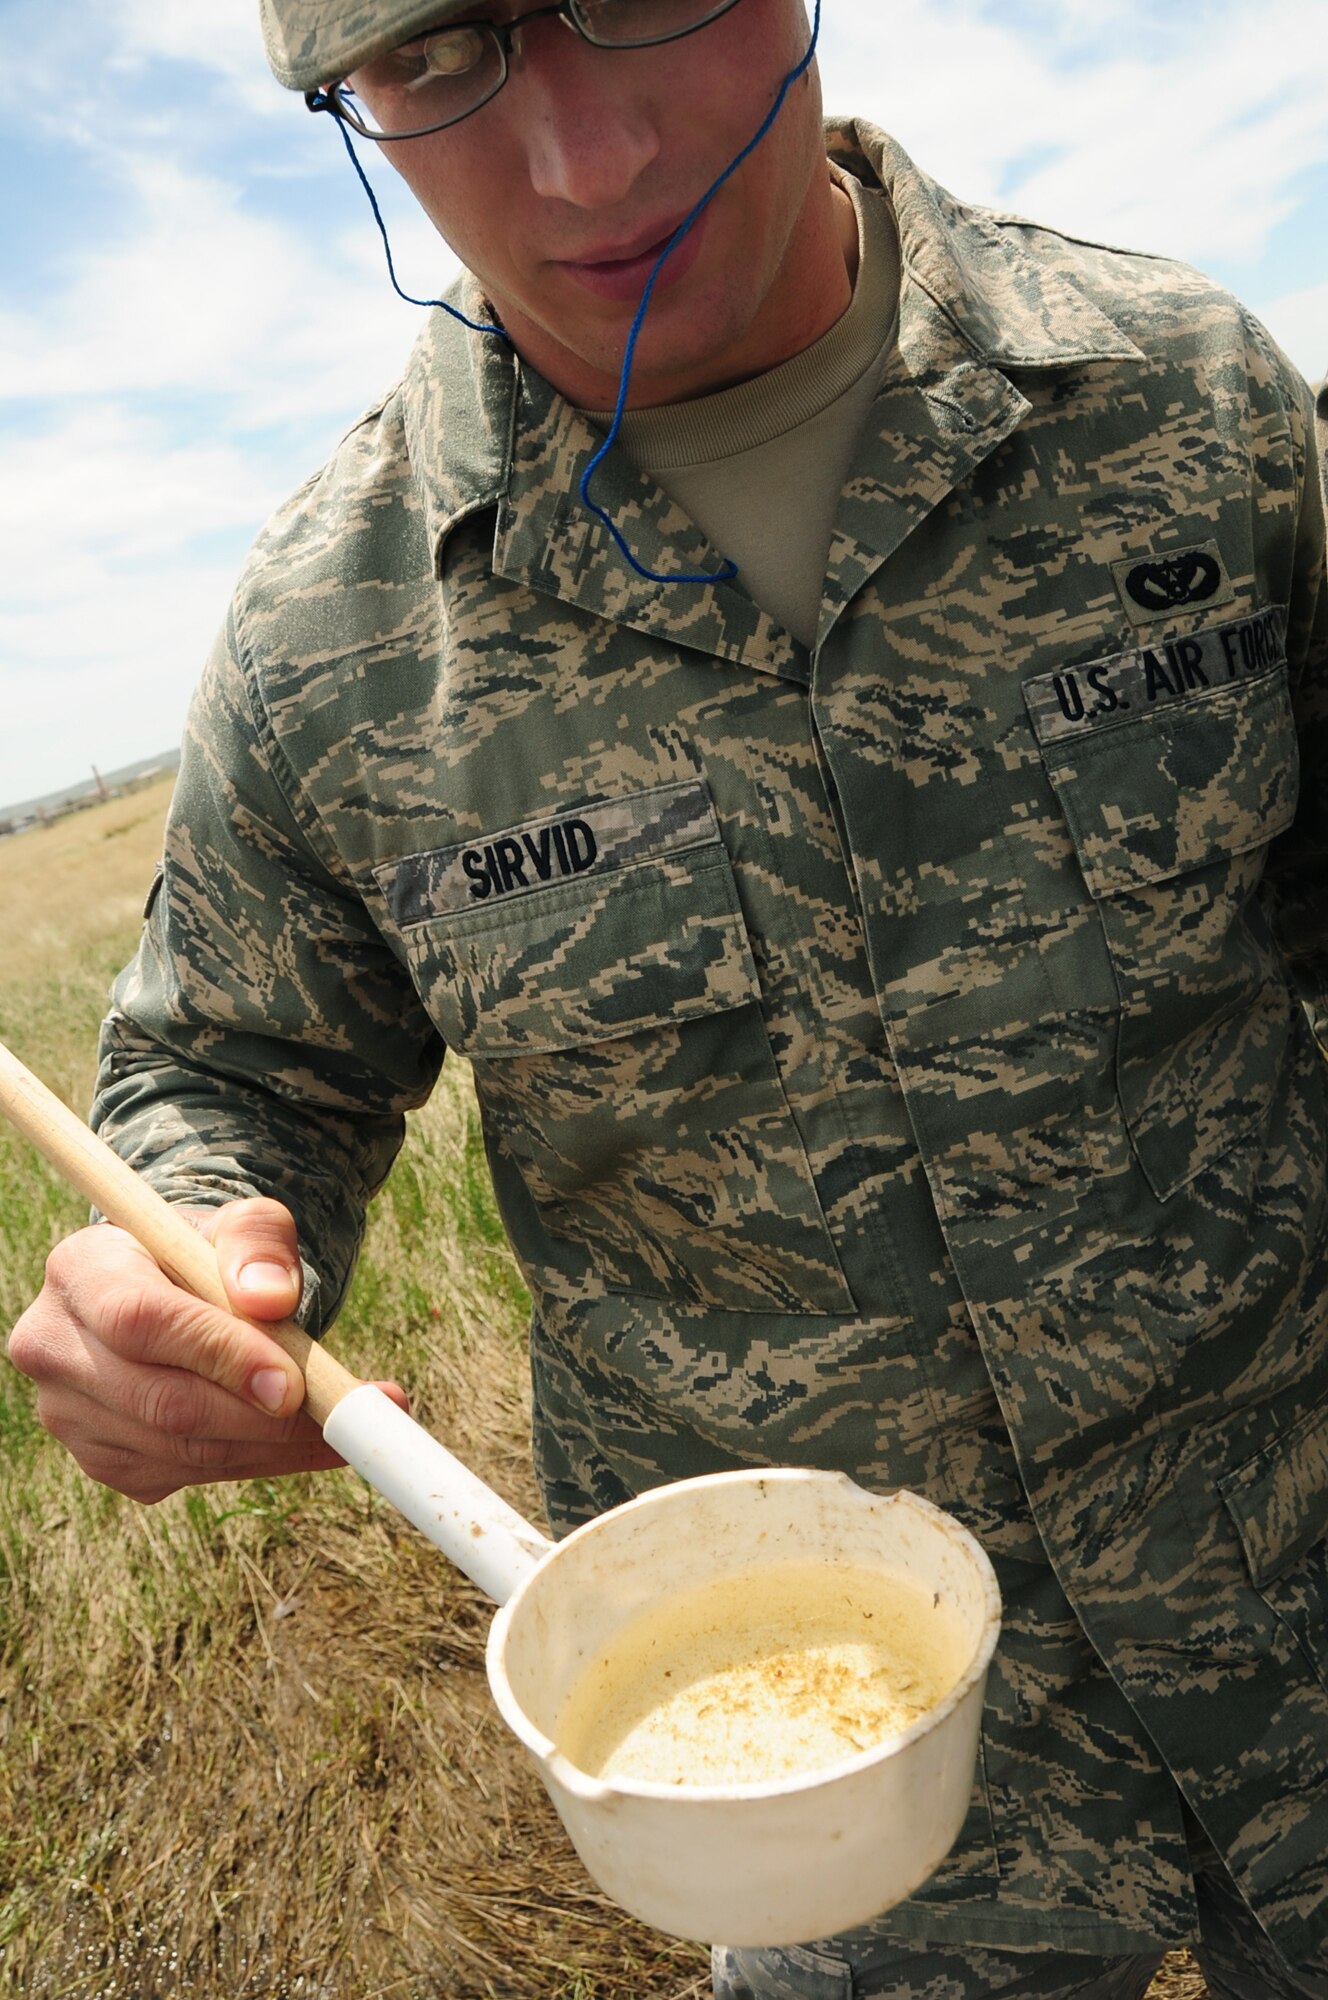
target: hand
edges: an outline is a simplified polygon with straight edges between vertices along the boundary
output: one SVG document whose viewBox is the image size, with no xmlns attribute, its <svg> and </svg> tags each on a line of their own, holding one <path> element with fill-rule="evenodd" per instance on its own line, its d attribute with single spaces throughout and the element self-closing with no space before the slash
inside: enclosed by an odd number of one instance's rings
<svg viewBox="0 0 1328 2000">
<path fill-rule="evenodd" d="M 304 1389 L 300 1370 L 276 1343 L 247 1321 L 285 1319 L 297 1309 L 302 1281 L 294 1223 L 286 1208 L 271 1200 L 242 1200 L 211 1211 L 185 1211 L 214 1246 L 231 1306 L 246 1319 L 231 1318 L 175 1286 L 128 1234 L 105 1222 L 80 1231 L 57 1246 L 48 1259 L 44 1289 L 14 1327 L 7 1347 L 11 1361 L 38 1385 L 38 1417 L 92 1478 L 141 1502 L 154 1503 L 182 1486 L 212 1481 L 264 1477 L 337 1466 L 345 1462 L 323 1442 L 318 1425 L 301 1411 Z M 404 1408 L 406 1399 L 396 1384 L 381 1385 Z"/>
</svg>

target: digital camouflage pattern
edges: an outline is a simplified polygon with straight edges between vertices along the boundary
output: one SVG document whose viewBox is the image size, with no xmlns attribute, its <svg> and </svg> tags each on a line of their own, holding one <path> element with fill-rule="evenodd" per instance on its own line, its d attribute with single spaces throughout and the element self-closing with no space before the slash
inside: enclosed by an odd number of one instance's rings
<svg viewBox="0 0 1328 2000">
<path fill-rule="evenodd" d="M 1144 2000 L 1164 1955 L 1160 1948 L 1149 1953 L 1105 1958 L 1074 1952 L 1051 1953 L 921 1944 L 883 1949 L 879 1940 L 838 1940 L 834 1952 L 803 1948 L 736 1951 L 720 1947 L 713 1954 L 714 2000 L 901 2000 L 995 2000 Z M 1248 2000 L 1274 2000 L 1274 1989 L 1263 1989 Z"/>
<path fill-rule="evenodd" d="M 971 1817 L 949 1862 L 886 1926 L 898 1936 L 1125 1953 L 1194 1935 L 1195 1911 L 1176 1778 L 1284 1951 L 1304 1956 L 1328 1927 L 1328 1215 L 1323 1062 L 1300 998 L 1323 1009 L 1328 601 L 1307 392 L 1258 327 L 1199 275 L 955 204 L 867 125 L 834 133 L 835 159 L 893 202 L 905 259 L 898 342 L 841 501 L 816 649 L 804 650 L 733 585 L 662 587 L 634 575 L 575 495 L 595 434 L 507 345 L 431 315 L 403 381 L 261 537 L 194 709 L 159 893 L 105 1033 L 101 1128 L 173 1198 L 271 1192 L 295 1210 L 327 1322 L 347 1281 L 363 1213 L 448 1045 L 473 1063 L 496 1189 L 532 1294 L 537 1460 L 557 1528 L 662 1480 L 752 1462 L 810 1463 L 926 1493 L 977 1532 L 996 1562 L 1006 1606 Z M 647 566 L 714 570 L 719 556 L 671 501 L 620 459 L 603 469 L 603 500 Z"/>
<path fill-rule="evenodd" d="M 361 4 L 346 5 L 346 0 L 260 0 L 261 23 L 268 62 L 277 80 L 289 89 L 304 91 L 344 79 L 357 68 L 387 52 L 409 38 L 452 17 L 474 14 L 473 0 L 361 0 Z"/>
<path fill-rule="evenodd" d="M 1144 2000 L 1145 1994 L 1194 1990 L 1195 1973 L 1164 1969 L 1157 1988 L 1152 1981 L 1166 1961 L 1160 1946 L 1141 1954 L 1107 1956 L 1074 1952 L 912 1943 L 859 1932 L 812 1947 L 754 1950 L 716 1947 L 712 1953 L 714 2000 L 900 2000 L 1052 2000 Z M 1328 1951 L 1294 1968 L 1288 1966 L 1250 1911 L 1203 1832 L 1189 1816 L 1187 1826 L 1201 1933 L 1190 1946 L 1204 1992 L 1222 2000 L 1323 2000 L 1328 1993 Z"/>
</svg>

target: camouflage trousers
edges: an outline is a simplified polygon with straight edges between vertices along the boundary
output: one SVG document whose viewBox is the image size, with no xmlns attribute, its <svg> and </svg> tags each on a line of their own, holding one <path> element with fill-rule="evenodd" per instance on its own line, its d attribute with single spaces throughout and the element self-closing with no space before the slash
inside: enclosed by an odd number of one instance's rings
<svg viewBox="0 0 1328 2000">
<path fill-rule="evenodd" d="M 783 1950 L 715 1949 L 712 1959 L 715 2000 L 1018 2000 L 1142 2000 L 1165 1955 L 1163 1949 L 1141 1955 L 1103 1958 L 1068 1952 L 911 1944 L 853 1933 L 818 1946 Z M 1189 1944 L 1213 2000 L 1328 2000 L 1328 1946 L 1299 1968 L 1290 1967 L 1274 1949 L 1201 1831 L 1191 1826 L 1191 1845 L 1201 1934 Z"/>
</svg>

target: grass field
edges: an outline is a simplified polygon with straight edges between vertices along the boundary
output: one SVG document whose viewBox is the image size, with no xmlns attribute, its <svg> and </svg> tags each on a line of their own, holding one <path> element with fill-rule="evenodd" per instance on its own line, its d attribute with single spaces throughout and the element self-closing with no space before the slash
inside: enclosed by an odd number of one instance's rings
<svg viewBox="0 0 1328 2000">
<path fill-rule="evenodd" d="M 490 1608 L 473 1588 L 348 1472 L 250 1487 L 201 1487 L 148 1511 L 90 1485 L 36 1425 L 29 1383 L 0 1365 L 0 1994 L 34 2000 L 463 2000 L 689 2000 L 703 1991 L 704 1953 L 636 1929 L 595 1892 L 490 1703 L 481 1661 Z M 501 1240 L 465 1076 L 459 1066 L 421 1117 L 374 1216 L 352 1297 L 331 1343 L 350 1366 L 403 1380 L 417 1414 L 524 1510 L 535 1510 L 525 1434 L 522 1288 Z M 95 1029 L 110 977 L 131 950 L 168 795 L 160 785 L 0 845 L 0 1037 L 81 1112 L 89 1102 Z M 83 1220 L 83 1207 L 9 1130 L 0 1126 L 0 1326 L 8 1327 L 38 1289 L 46 1250 Z"/>
<path fill-rule="evenodd" d="M 606 1904 L 584 1876 L 539 1788 L 491 1710 L 481 1663 L 489 1609 L 477 1592 L 348 1473 L 246 1487 L 199 1487 L 149 1511 L 90 1485 L 38 1427 L 28 1383 L 0 1364 L 0 1995 L 33 2000 L 698 2000 L 709 1991 L 704 1952 L 642 1931 Z M 521 1508 L 534 1512 L 524 1405 L 524 1296 L 497 1225 L 466 1076 L 457 1065 L 421 1116 L 374 1214 L 351 1300 L 329 1343 L 355 1369 L 402 1379 L 417 1415 Z M 168 795 L 158 786 L 0 845 L 0 1038 L 82 1112 L 90 1096 L 95 1028 L 110 977 L 131 950 Z M 0 1124 L 0 1328 L 7 1328 L 38 1289 L 46 1250 L 83 1220 L 83 1206 Z M 1177 1958 L 1153 1989 L 1171 2000 L 1197 2000 L 1203 1985 Z"/>
</svg>

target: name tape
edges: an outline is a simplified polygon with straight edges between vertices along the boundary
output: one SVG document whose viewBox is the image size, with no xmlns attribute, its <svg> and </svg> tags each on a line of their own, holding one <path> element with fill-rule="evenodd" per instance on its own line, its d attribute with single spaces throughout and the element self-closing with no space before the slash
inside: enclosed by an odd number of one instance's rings
<svg viewBox="0 0 1328 2000">
<path fill-rule="evenodd" d="M 1151 647 L 1031 678 L 1023 685 L 1026 708 L 1040 744 L 1045 745 L 1098 730 L 1116 727 L 1140 715 L 1203 698 L 1207 693 L 1264 676 L 1285 661 L 1285 631 L 1282 611 L 1274 606 L 1255 615 Z"/>
<path fill-rule="evenodd" d="M 387 897 L 395 923 L 403 927 L 529 895 L 719 839 L 718 826 L 706 787 L 694 780 L 572 808 L 375 868 L 375 876 Z"/>
</svg>

